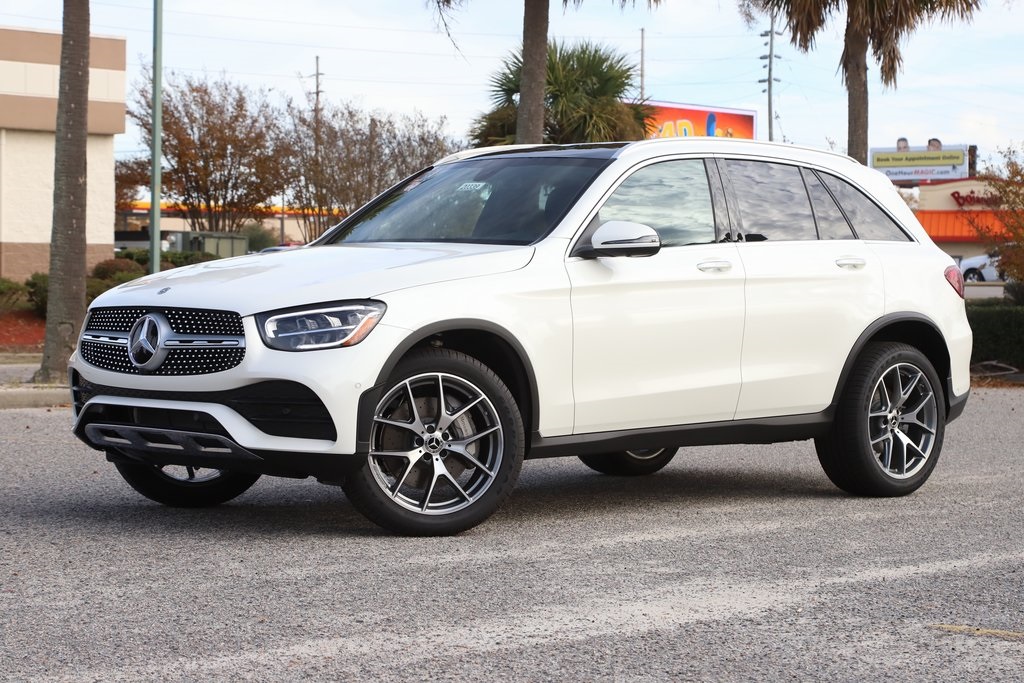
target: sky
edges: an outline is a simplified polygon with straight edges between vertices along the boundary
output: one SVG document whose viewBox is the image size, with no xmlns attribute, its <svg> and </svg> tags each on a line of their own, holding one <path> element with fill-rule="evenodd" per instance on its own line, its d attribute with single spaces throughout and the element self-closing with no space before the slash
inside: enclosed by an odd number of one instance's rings
<svg viewBox="0 0 1024 683">
<path fill-rule="evenodd" d="M 428 0 L 347 1 L 343 0 L 166 0 L 163 4 L 163 59 L 165 79 L 177 73 L 226 79 L 275 92 L 274 97 L 300 99 L 314 88 L 318 56 L 322 96 L 333 102 L 347 101 L 367 109 L 445 117 L 449 134 L 465 139 L 473 120 L 490 107 L 489 78 L 522 40 L 522 0 L 469 0 L 451 13 L 448 38 Z M 904 65 L 895 88 L 882 88 L 875 64 L 869 63 L 870 99 L 869 147 L 893 147 L 897 137 L 906 136 L 915 147 L 936 136 L 946 145 L 977 144 L 981 160 L 994 160 L 998 149 L 1024 143 L 1024 0 L 984 0 L 971 23 L 926 24 L 903 45 Z M 569 43 L 588 40 L 612 47 L 644 66 L 645 96 L 652 100 L 757 111 L 757 138 L 768 140 L 768 101 L 763 89 L 766 17 L 747 27 L 732 0 L 665 0 L 653 10 L 642 0 L 622 11 L 612 0 L 587 0 L 578 8 L 563 9 L 561 2 L 552 1 L 549 38 Z M 846 93 L 837 70 L 842 48 L 843 18 L 823 30 L 810 53 L 799 52 L 785 32 L 776 43 L 774 140 L 839 151 L 846 150 Z M 152 61 L 153 0 L 91 1 L 92 34 L 127 38 L 128 89 L 135 87 Z M 61 0 L 1 0 L 0 26 L 61 31 Z M 138 132 L 131 128 L 114 143 L 119 157 L 143 153 Z"/>
</svg>

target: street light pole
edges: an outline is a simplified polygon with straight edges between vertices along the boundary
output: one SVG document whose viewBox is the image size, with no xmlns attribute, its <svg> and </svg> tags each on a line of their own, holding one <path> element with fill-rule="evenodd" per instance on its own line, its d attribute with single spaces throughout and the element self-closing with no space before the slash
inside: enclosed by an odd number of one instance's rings
<svg viewBox="0 0 1024 683">
<path fill-rule="evenodd" d="M 150 236 L 150 273 L 156 273 L 160 271 L 161 243 L 160 234 L 161 200 L 162 118 L 162 0 L 154 0 L 153 41 L 152 113 L 151 170 L 151 179 Z"/>
</svg>

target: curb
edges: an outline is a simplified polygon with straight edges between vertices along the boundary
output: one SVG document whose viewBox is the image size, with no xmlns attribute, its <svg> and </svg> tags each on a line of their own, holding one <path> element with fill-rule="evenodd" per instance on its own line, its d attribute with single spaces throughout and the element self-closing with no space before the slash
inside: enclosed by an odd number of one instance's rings
<svg viewBox="0 0 1024 683">
<path fill-rule="evenodd" d="M 71 401 L 70 391 L 68 387 L 54 386 L 8 387 L 0 387 L 0 409 L 37 408 L 70 405 Z"/>
</svg>

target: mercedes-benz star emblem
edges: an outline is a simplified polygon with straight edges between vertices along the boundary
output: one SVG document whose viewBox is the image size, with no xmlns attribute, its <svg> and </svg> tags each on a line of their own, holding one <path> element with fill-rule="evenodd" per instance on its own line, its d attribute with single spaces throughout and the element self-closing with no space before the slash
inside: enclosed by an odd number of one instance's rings
<svg viewBox="0 0 1024 683">
<path fill-rule="evenodd" d="M 157 369 L 167 357 L 169 350 L 163 347 L 162 342 L 168 337 L 172 330 L 168 321 L 161 313 L 148 313 L 136 321 L 129 332 L 128 343 L 128 356 L 133 365 L 144 373 Z"/>
</svg>

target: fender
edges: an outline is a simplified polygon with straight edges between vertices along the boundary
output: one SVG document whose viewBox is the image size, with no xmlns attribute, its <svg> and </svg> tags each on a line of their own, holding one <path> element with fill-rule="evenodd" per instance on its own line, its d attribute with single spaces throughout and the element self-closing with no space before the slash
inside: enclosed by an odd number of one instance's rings
<svg viewBox="0 0 1024 683">
<path fill-rule="evenodd" d="M 873 322 L 863 331 L 854 344 L 848 355 L 838 380 L 832 401 L 827 410 L 834 413 L 854 364 L 866 345 L 882 330 L 896 323 L 907 322 L 923 323 L 932 329 L 940 339 L 945 339 L 937 325 L 928 317 L 912 311 L 902 311 L 884 315 Z M 951 381 L 948 370 L 942 378 L 947 384 L 944 393 L 946 394 L 947 406 L 954 400 L 949 391 Z"/>
<path fill-rule="evenodd" d="M 512 350 L 517 357 L 525 374 L 531 401 L 531 406 L 529 424 L 535 427 L 539 420 L 539 393 L 534 369 L 527 353 L 514 334 L 505 328 L 490 321 L 478 319 L 450 319 L 432 323 L 411 333 L 394 349 L 382 367 L 374 385 L 362 393 L 359 399 L 357 433 L 357 454 L 364 455 L 369 452 L 369 432 L 374 411 L 382 396 L 388 379 L 401 359 L 414 347 L 433 336 L 445 332 L 470 330 L 490 333 L 502 339 Z"/>
</svg>

